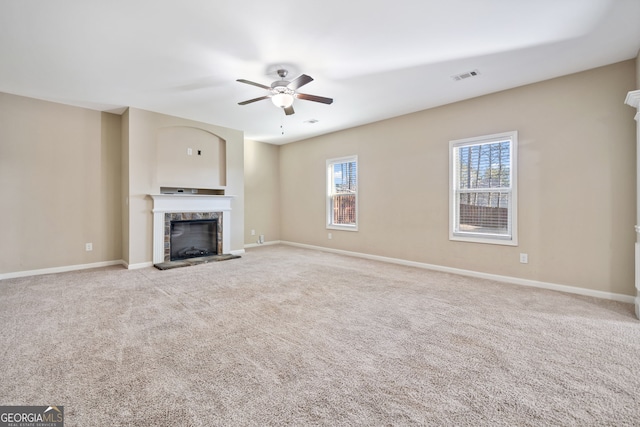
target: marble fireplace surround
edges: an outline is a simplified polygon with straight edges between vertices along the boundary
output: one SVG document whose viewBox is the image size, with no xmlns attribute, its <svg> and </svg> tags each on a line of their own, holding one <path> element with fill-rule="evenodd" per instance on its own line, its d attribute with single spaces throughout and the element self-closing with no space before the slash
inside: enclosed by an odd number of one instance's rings
<svg viewBox="0 0 640 427">
<path fill-rule="evenodd" d="M 195 213 L 204 214 L 217 214 L 218 222 L 218 233 L 222 235 L 222 254 L 229 254 L 230 252 L 230 220 L 231 202 L 233 196 L 187 194 L 155 194 L 150 196 L 153 200 L 153 264 L 165 263 L 165 214 L 191 214 Z"/>
</svg>

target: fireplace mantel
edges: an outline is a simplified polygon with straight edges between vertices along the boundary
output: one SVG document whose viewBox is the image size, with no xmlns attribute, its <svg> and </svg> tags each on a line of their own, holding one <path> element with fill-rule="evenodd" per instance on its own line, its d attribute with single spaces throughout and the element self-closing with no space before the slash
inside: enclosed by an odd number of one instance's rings
<svg viewBox="0 0 640 427">
<path fill-rule="evenodd" d="M 200 212 L 217 212 L 222 213 L 222 222 L 223 226 L 222 241 L 222 249 L 224 254 L 230 253 L 230 246 L 231 238 L 230 233 L 231 229 L 230 220 L 231 202 L 234 196 L 211 195 L 187 194 L 151 194 L 149 195 L 153 200 L 153 263 L 156 264 L 164 262 L 164 214 L 169 213 Z"/>
<path fill-rule="evenodd" d="M 194 212 L 203 211 L 222 212 L 231 210 L 231 201 L 235 196 L 210 195 L 188 194 L 153 194 L 149 196 L 154 200 L 153 208 L 153 212 L 159 211 L 163 213 L 182 212 Z"/>
</svg>

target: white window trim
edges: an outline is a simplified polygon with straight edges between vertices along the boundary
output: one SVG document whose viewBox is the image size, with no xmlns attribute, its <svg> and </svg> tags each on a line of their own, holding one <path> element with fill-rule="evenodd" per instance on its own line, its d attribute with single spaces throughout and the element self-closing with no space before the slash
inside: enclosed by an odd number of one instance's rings
<svg viewBox="0 0 640 427">
<path fill-rule="evenodd" d="M 360 183 L 359 180 L 359 169 L 358 158 L 357 154 L 352 156 L 347 156 L 338 158 L 328 159 L 326 162 L 326 180 L 327 184 L 326 195 L 326 229 L 350 231 L 358 231 L 359 217 L 359 195 L 358 197 Z M 331 165 L 339 163 L 347 163 L 349 162 L 356 162 L 356 180 L 357 186 L 355 194 L 355 205 L 356 209 L 355 220 L 355 225 L 332 224 L 332 210 L 333 206 L 331 197 L 331 193 L 333 188 L 333 177 L 331 171 Z"/>
<path fill-rule="evenodd" d="M 517 208 L 518 204 L 517 200 L 518 154 L 518 131 L 512 131 L 501 133 L 449 141 L 449 148 L 449 240 L 454 241 L 470 242 L 514 246 L 518 246 L 518 215 Z M 457 211 L 456 206 L 456 191 L 457 185 L 456 168 L 453 163 L 454 159 L 454 148 L 467 145 L 476 145 L 503 141 L 508 139 L 511 140 L 510 149 L 511 169 L 510 167 L 511 195 L 510 218 L 511 224 L 511 238 L 500 235 L 491 235 L 487 233 L 454 232 L 455 226 L 457 221 L 456 216 Z"/>
</svg>

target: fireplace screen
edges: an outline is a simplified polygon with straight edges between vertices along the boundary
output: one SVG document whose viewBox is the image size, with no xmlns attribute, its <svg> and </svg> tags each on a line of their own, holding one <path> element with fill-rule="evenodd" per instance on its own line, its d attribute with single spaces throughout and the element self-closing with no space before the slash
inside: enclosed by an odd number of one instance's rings
<svg viewBox="0 0 640 427">
<path fill-rule="evenodd" d="M 199 219 L 193 220 L 171 221 L 170 240 L 170 261 L 201 257 L 216 255 L 218 246 L 217 237 L 217 219 Z"/>
</svg>

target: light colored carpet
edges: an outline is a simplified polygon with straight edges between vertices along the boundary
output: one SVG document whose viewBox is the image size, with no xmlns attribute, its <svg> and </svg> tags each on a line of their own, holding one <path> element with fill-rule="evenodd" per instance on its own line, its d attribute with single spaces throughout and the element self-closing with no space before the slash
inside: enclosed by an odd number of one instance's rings
<svg viewBox="0 0 640 427">
<path fill-rule="evenodd" d="M 66 426 L 365 425 L 640 425 L 640 322 L 634 318 L 632 305 L 376 262 L 286 246 L 252 248 L 240 259 L 164 271 L 153 268 L 129 271 L 117 267 L 0 281 L 0 405 L 65 405 Z"/>
</svg>

